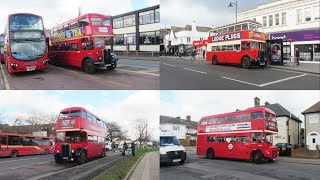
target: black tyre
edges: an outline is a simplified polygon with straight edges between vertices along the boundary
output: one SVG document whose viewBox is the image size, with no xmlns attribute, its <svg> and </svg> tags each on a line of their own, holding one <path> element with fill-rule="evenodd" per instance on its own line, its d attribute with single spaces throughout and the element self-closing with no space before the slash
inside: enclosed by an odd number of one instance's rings
<svg viewBox="0 0 320 180">
<path fill-rule="evenodd" d="M 218 59 L 217 56 L 214 56 L 212 60 L 212 64 L 215 65 L 219 64 L 218 63 Z"/>
<path fill-rule="evenodd" d="M 45 155 L 49 154 L 49 150 L 47 148 L 44 152 Z"/>
<path fill-rule="evenodd" d="M 86 59 L 83 64 L 83 67 L 84 71 L 88 73 L 88 74 L 92 74 L 96 72 L 96 67 L 90 59 Z"/>
<path fill-rule="evenodd" d="M 182 160 L 180 161 L 179 162 L 180 165 L 184 164 L 185 160 Z"/>
<path fill-rule="evenodd" d="M 252 66 L 251 65 L 250 61 L 248 57 L 243 57 L 242 60 L 242 68 L 247 69 L 248 69 Z"/>
<path fill-rule="evenodd" d="M 11 157 L 14 158 L 18 156 L 18 151 L 16 150 L 12 150 L 11 153 Z"/>
<path fill-rule="evenodd" d="M 59 57 L 57 56 L 55 56 L 53 64 L 55 66 L 61 66 L 61 62 Z"/>
<path fill-rule="evenodd" d="M 252 155 L 252 161 L 257 164 L 258 164 L 262 163 L 263 159 L 263 157 L 261 153 L 259 152 L 254 152 Z"/>
<path fill-rule="evenodd" d="M 107 66 L 107 69 L 110 70 L 114 70 L 115 69 L 117 65 L 115 64 L 114 64 L 110 66 Z"/>
<path fill-rule="evenodd" d="M 79 157 L 78 157 L 77 161 L 79 165 L 84 164 L 87 160 L 87 155 L 85 151 L 82 151 Z"/>
<path fill-rule="evenodd" d="M 59 164 L 61 164 L 63 161 L 62 157 L 60 156 L 55 156 L 55 162 Z"/>
<path fill-rule="evenodd" d="M 210 149 L 207 150 L 206 157 L 209 159 L 213 159 L 214 157 L 214 150 L 210 148 Z"/>
</svg>

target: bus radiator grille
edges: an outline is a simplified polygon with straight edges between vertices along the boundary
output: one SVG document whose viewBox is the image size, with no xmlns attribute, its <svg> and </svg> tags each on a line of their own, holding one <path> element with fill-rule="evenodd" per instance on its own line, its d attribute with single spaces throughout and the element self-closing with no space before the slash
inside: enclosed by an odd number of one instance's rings
<svg viewBox="0 0 320 180">
<path fill-rule="evenodd" d="M 61 151 L 63 157 L 69 157 L 70 153 L 70 145 L 68 144 L 62 144 L 61 147 L 62 151 L 61 149 L 62 153 Z"/>
</svg>

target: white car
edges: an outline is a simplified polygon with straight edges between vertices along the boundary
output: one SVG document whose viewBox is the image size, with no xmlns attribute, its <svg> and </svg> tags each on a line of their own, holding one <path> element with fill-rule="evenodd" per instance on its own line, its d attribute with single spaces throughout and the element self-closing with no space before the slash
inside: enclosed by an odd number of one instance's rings
<svg viewBox="0 0 320 180">
<path fill-rule="evenodd" d="M 183 164 L 185 161 L 187 157 L 186 151 L 185 149 L 180 143 L 176 136 L 167 134 L 163 134 L 161 135 L 160 136 L 160 164 L 167 163 L 173 163 L 178 162 L 179 164 Z"/>
</svg>

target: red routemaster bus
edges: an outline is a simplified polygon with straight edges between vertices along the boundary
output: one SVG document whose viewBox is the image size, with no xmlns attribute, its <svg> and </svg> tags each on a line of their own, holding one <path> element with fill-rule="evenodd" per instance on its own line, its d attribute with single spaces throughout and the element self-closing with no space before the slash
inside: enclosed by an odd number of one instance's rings
<svg viewBox="0 0 320 180">
<path fill-rule="evenodd" d="M 43 21 L 41 17 L 37 15 L 26 13 L 20 13 L 18 14 L 13 14 L 8 16 L 8 22 L 5 29 L 4 47 L 5 57 L 5 63 L 9 73 L 22 72 L 27 71 L 31 71 L 48 68 L 48 53 L 46 43 L 46 35 L 44 29 Z"/>
<path fill-rule="evenodd" d="M 249 21 L 244 21 L 213 29 L 209 33 L 207 47 L 206 60 L 211 63 L 215 65 L 221 63 L 238 64 L 247 69 L 254 65 L 261 67 L 266 67 L 266 57 L 265 53 L 266 49 L 266 38 L 265 34 L 261 30 L 261 24 L 257 22 L 248 20 Z"/>
<path fill-rule="evenodd" d="M 54 147 L 50 138 L 46 137 L 29 135 L 27 134 L 2 133 L 1 133 L 0 132 L 0 137 L 1 141 L 0 146 L 0 157 L 14 157 L 26 155 L 30 155 L 43 154 L 53 153 L 54 149 Z"/>
<path fill-rule="evenodd" d="M 4 63 L 4 48 L 3 50 L 4 44 L 4 34 L 0 34 L 0 63 Z"/>
<path fill-rule="evenodd" d="M 56 130 L 55 134 L 56 140 L 54 156 L 57 163 L 61 163 L 65 160 L 75 161 L 81 164 L 86 162 L 88 158 L 99 156 L 101 157 L 105 157 L 105 146 L 106 142 L 107 128 L 106 123 L 97 116 L 85 109 L 81 107 L 72 107 L 61 110 L 59 117 L 57 121 Z"/>
<path fill-rule="evenodd" d="M 276 117 L 274 112 L 266 108 L 253 108 L 245 110 L 203 117 L 198 124 L 197 147 L 197 154 L 205 156 L 210 159 L 217 157 L 238 159 L 249 160 L 256 163 L 260 163 L 266 160 L 273 161 L 278 157 L 278 148 L 272 145 L 272 135 L 278 132 Z"/>
<path fill-rule="evenodd" d="M 98 14 L 85 14 L 69 21 L 61 24 L 52 28 L 51 31 L 50 41 L 52 42 L 52 46 L 49 47 L 50 57 L 50 62 L 54 65 L 68 65 L 82 68 L 82 69 L 88 73 L 94 73 L 98 67 L 107 67 L 107 69 L 112 70 L 116 68 L 117 64 L 117 57 L 112 53 L 110 49 L 106 49 L 105 46 L 106 39 L 111 38 L 114 36 L 110 18 L 109 16 Z"/>
</svg>

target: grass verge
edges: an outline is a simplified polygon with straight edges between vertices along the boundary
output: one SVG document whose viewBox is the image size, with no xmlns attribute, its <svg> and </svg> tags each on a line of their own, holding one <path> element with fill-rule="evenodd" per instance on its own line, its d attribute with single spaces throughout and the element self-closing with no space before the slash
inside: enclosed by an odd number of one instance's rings
<svg viewBox="0 0 320 180">
<path fill-rule="evenodd" d="M 159 148 L 148 148 L 147 150 L 144 148 L 138 148 L 140 149 L 136 149 L 135 156 L 131 156 L 130 154 L 128 159 L 126 159 L 116 166 L 113 167 L 107 171 L 97 178 L 94 179 L 96 180 L 119 180 L 124 178 L 134 165 L 139 159 L 142 156 L 146 153 L 148 152 L 155 151 L 159 151 Z"/>
</svg>

